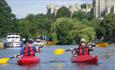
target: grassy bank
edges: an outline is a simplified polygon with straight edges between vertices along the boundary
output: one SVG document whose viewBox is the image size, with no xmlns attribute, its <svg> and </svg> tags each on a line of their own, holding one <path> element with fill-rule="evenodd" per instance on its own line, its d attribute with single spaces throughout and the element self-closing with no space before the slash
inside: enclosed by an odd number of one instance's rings
<svg viewBox="0 0 115 70">
<path fill-rule="evenodd" d="M 3 42 L 0 42 L 0 49 L 3 49 Z"/>
</svg>

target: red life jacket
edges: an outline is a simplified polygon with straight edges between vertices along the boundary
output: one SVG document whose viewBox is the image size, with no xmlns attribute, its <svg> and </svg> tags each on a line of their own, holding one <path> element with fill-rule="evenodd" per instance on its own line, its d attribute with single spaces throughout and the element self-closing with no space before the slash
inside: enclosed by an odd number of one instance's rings
<svg viewBox="0 0 115 70">
<path fill-rule="evenodd" d="M 24 49 L 24 53 L 26 53 L 22 56 L 35 56 L 35 52 L 33 48 L 34 47 L 25 47 Z"/>
<path fill-rule="evenodd" d="M 78 55 L 89 55 L 90 54 L 89 51 L 88 47 L 80 47 L 78 50 Z"/>
</svg>

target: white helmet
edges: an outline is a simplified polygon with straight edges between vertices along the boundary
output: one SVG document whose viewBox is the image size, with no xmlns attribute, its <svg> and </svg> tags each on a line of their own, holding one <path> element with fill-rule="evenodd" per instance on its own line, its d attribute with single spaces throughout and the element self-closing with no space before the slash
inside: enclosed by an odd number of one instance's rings
<svg viewBox="0 0 115 70">
<path fill-rule="evenodd" d="M 83 38 L 81 38 L 80 42 L 85 42 L 87 41 Z"/>
</svg>

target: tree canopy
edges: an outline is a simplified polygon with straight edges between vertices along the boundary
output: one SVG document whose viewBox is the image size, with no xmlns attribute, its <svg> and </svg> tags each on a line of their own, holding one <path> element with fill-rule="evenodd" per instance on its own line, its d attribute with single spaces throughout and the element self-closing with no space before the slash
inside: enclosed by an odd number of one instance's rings
<svg viewBox="0 0 115 70">
<path fill-rule="evenodd" d="M 14 14 L 12 13 L 11 8 L 10 8 L 5 0 L 0 0 L 0 36 L 2 37 L 7 35 L 7 33 L 12 32 L 18 32 L 18 26 L 17 28 L 16 18 Z"/>
<path fill-rule="evenodd" d="M 19 21 L 20 33 L 22 37 L 23 35 L 23 37 L 27 34 L 31 37 L 35 37 L 41 35 L 41 34 L 50 33 L 50 30 L 52 23 L 51 17 L 50 19 L 49 16 L 41 14 L 34 15 L 30 14 L 24 19 L 22 19 Z"/>
<path fill-rule="evenodd" d="M 74 22 L 72 19 L 68 18 L 60 18 L 56 20 L 53 24 L 51 28 L 52 33 L 55 33 L 57 37 L 55 38 L 57 38 L 59 43 L 64 44 L 69 44 L 74 43 L 74 44 L 78 43 L 80 38 L 86 38 L 87 39 L 87 43 L 88 42 L 94 39 L 95 37 L 95 32 L 93 28 L 88 26 L 84 24 L 80 24 L 82 23 L 78 21 L 79 22 Z"/>
<path fill-rule="evenodd" d="M 68 8 L 64 7 L 62 7 L 58 9 L 56 16 L 57 18 L 64 17 L 70 17 L 70 13 L 71 13 Z"/>
</svg>

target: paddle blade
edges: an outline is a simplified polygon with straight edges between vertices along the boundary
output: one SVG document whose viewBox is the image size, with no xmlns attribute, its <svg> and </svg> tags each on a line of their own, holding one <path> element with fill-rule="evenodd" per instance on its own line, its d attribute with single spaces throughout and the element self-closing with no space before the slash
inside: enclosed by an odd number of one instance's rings
<svg viewBox="0 0 115 70">
<path fill-rule="evenodd" d="M 60 55 L 64 53 L 66 51 L 63 49 L 57 49 L 53 52 L 57 55 Z"/>
<path fill-rule="evenodd" d="M 0 64 L 7 64 L 10 59 L 11 58 L 4 58 L 0 59 Z"/>
<path fill-rule="evenodd" d="M 96 46 L 104 48 L 108 47 L 110 44 L 105 42 L 101 42 L 103 43 L 97 43 Z"/>
</svg>

